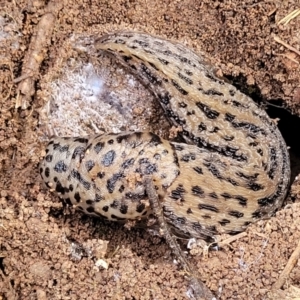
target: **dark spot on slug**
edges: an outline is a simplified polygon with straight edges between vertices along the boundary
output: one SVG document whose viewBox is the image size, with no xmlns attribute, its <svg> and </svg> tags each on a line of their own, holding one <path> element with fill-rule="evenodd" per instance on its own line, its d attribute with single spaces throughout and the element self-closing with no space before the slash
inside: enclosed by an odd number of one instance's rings
<svg viewBox="0 0 300 300">
<path fill-rule="evenodd" d="M 193 81 L 189 78 L 186 76 L 185 76 L 179 72 L 178 73 L 178 77 L 187 83 L 187 84 L 192 85 L 193 83 Z"/>
<path fill-rule="evenodd" d="M 124 139 L 125 141 L 132 135 L 128 134 L 123 134 L 125 135 L 118 136 L 116 139 L 118 143 L 121 143 Z"/>
<path fill-rule="evenodd" d="M 233 211 L 229 211 L 228 214 L 228 215 L 238 218 L 240 218 L 244 216 L 244 213 L 238 211 L 232 210 Z"/>
<path fill-rule="evenodd" d="M 155 134 L 151 133 L 148 133 L 152 136 L 151 137 L 150 143 L 154 144 L 156 146 L 163 143 L 162 142 L 162 141 L 160 137 Z"/>
<path fill-rule="evenodd" d="M 176 81 L 172 79 L 171 81 L 173 85 L 181 94 L 186 96 L 187 94 L 188 96 L 188 92 L 181 87 Z"/>
<path fill-rule="evenodd" d="M 207 127 L 202 121 L 198 126 L 198 130 L 201 132 L 206 130 L 207 128 Z"/>
<path fill-rule="evenodd" d="M 68 145 L 62 146 L 61 147 L 60 143 L 57 143 L 53 144 L 53 149 L 56 150 L 57 150 L 62 153 L 63 152 L 67 152 L 69 148 L 69 147 Z"/>
<path fill-rule="evenodd" d="M 90 206 L 86 209 L 88 213 L 93 213 L 95 209 L 94 208 L 93 206 Z"/>
<path fill-rule="evenodd" d="M 188 208 L 186 212 L 188 214 L 193 214 L 192 210 L 190 209 L 192 208 Z"/>
<path fill-rule="evenodd" d="M 171 95 L 167 92 L 163 93 L 165 94 L 158 94 L 158 97 L 161 103 L 165 105 L 168 105 L 170 103 Z"/>
<path fill-rule="evenodd" d="M 167 65 L 170 63 L 168 61 L 162 58 L 157 57 L 159 58 L 157 58 L 162 64 Z"/>
<path fill-rule="evenodd" d="M 71 202 L 70 198 L 65 198 L 67 199 L 64 199 L 67 205 L 68 205 L 72 206 L 72 202 Z"/>
<path fill-rule="evenodd" d="M 201 216 L 203 219 L 212 219 L 211 215 L 209 215 L 206 214 Z"/>
<path fill-rule="evenodd" d="M 183 200 L 184 196 L 184 195 L 186 192 L 186 191 L 181 184 L 179 184 L 176 189 L 172 190 L 171 193 L 170 198 L 177 200 Z"/>
<path fill-rule="evenodd" d="M 212 119 L 216 119 L 220 114 L 220 113 L 212 109 L 207 105 L 205 104 L 200 102 L 196 102 L 196 104 L 200 109 L 206 116 L 207 118 Z"/>
<path fill-rule="evenodd" d="M 234 136 L 230 136 L 226 135 L 222 137 L 225 141 L 230 141 L 234 140 Z"/>
<path fill-rule="evenodd" d="M 121 56 L 123 60 L 127 63 L 128 61 L 132 59 L 132 58 L 133 57 L 124 55 L 122 56 Z"/>
<path fill-rule="evenodd" d="M 154 159 L 156 160 L 160 160 L 161 159 L 161 155 L 157 153 L 156 152 L 153 156 Z"/>
<path fill-rule="evenodd" d="M 202 188 L 198 186 L 193 186 L 191 190 L 193 194 L 194 195 L 199 197 L 202 198 L 204 197 L 204 192 Z"/>
<path fill-rule="evenodd" d="M 226 219 L 221 219 L 223 220 L 219 221 L 219 224 L 222 226 L 224 226 L 230 223 L 230 220 Z"/>
<path fill-rule="evenodd" d="M 71 172 L 71 176 L 79 181 L 83 186 L 86 190 L 89 190 L 91 186 L 91 184 L 81 176 L 81 174 L 75 169 L 74 168 Z"/>
<path fill-rule="evenodd" d="M 74 196 L 74 200 L 75 199 L 77 203 L 79 203 L 81 199 L 79 192 L 76 192 Z"/>
<path fill-rule="evenodd" d="M 193 74 L 190 70 L 184 69 L 184 71 L 188 76 L 192 76 Z"/>
<path fill-rule="evenodd" d="M 213 89 L 210 89 L 202 92 L 206 95 L 223 96 L 225 95 L 221 92 L 217 91 Z"/>
<path fill-rule="evenodd" d="M 45 158 L 46 161 L 48 162 L 52 162 L 53 156 L 54 155 L 48 154 Z"/>
<path fill-rule="evenodd" d="M 56 192 L 63 194 L 61 195 L 65 194 L 65 190 L 60 181 L 57 181 L 56 186 Z"/>
<path fill-rule="evenodd" d="M 123 214 L 126 214 L 128 211 L 128 206 L 124 204 L 121 204 L 120 208 L 120 212 Z"/>
<path fill-rule="evenodd" d="M 181 151 L 185 149 L 183 145 L 181 144 L 174 144 L 174 149 L 177 151 Z"/>
<path fill-rule="evenodd" d="M 113 150 L 108 151 L 106 154 L 105 153 L 102 159 L 101 163 L 106 167 L 110 166 L 113 162 L 116 156 L 116 152 Z"/>
<path fill-rule="evenodd" d="M 220 210 L 216 207 L 211 205 L 201 203 L 197 205 L 199 206 L 198 207 L 200 210 L 205 209 L 203 210 L 208 210 L 218 213 L 219 211 Z"/>
<path fill-rule="evenodd" d="M 85 162 L 85 167 L 88 172 L 92 170 L 92 169 L 95 165 L 95 162 L 91 160 L 89 160 Z"/>
<path fill-rule="evenodd" d="M 114 200 L 113 203 L 110 204 L 110 207 L 113 208 L 117 208 L 119 204 L 119 201 L 118 200 Z"/>
<path fill-rule="evenodd" d="M 248 185 L 249 188 L 254 191 L 258 191 L 264 189 L 264 186 L 261 185 L 257 183 L 252 182 L 251 181 Z"/>
<path fill-rule="evenodd" d="M 182 225 L 184 225 L 186 222 L 186 218 L 182 217 L 177 217 L 176 219 L 176 223 Z"/>
<path fill-rule="evenodd" d="M 113 192 L 115 188 L 115 186 L 118 180 L 119 180 L 124 177 L 123 173 L 116 173 L 112 175 L 112 177 L 107 180 L 106 186 L 109 193 L 113 193 Z"/>
<path fill-rule="evenodd" d="M 126 43 L 123 39 L 119 38 L 114 41 L 116 44 L 125 44 Z"/>
<path fill-rule="evenodd" d="M 179 102 L 179 107 L 186 108 L 187 106 L 187 104 L 183 102 Z"/>
<path fill-rule="evenodd" d="M 76 138 L 75 137 L 74 142 L 85 143 L 85 145 L 88 141 L 88 139 L 84 138 Z"/>
<path fill-rule="evenodd" d="M 232 195 L 226 192 L 225 192 L 221 194 L 220 195 L 226 199 L 229 199 L 233 197 Z"/>
<path fill-rule="evenodd" d="M 122 218 L 117 216 L 113 214 L 111 216 L 112 219 L 115 219 L 119 221 L 123 221 L 127 219 L 126 218 Z"/>
<path fill-rule="evenodd" d="M 203 174 L 203 171 L 201 167 L 197 166 L 198 167 L 193 167 L 194 170 L 199 174 Z"/>
<path fill-rule="evenodd" d="M 208 194 L 211 198 L 218 199 L 218 195 L 214 192 L 212 192 Z"/>
<path fill-rule="evenodd" d="M 140 213 L 143 212 L 144 208 L 145 210 L 145 204 L 143 203 L 139 203 L 138 205 L 137 203 L 136 212 Z"/>
<path fill-rule="evenodd" d="M 148 62 L 151 67 L 158 71 L 159 70 L 154 63 L 153 63 L 149 61 L 150 62 Z"/>
<path fill-rule="evenodd" d="M 135 160 L 134 158 L 128 158 L 130 159 L 126 159 L 122 164 L 121 167 L 125 169 L 128 168 L 134 164 Z"/>
<path fill-rule="evenodd" d="M 105 173 L 103 172 L 98 172 L 97 175 L 98 178 L 102 179 L 105 175 Z"/>
<path fill-rule="evenodd" d="M 97 142 L 95 146 L 94 145 L 94 150 L 97 154 L 102 150 L 104 146 L 104 142 Z"/>
<path fill-rule="evenodd" d="M 239 204 L 244 207 L 248 205 L 247 204 L 248 199 L 240 195 L 238 195 L 234 197 L 237 201 L 238 199 Z"/>
<path fill-rule="evenodd" d="M 143 63 L 141 63 L 141 70 L 142 72 L 147 78 L 150 82 L 151 83 L 155 85 L 159 85 L 159 87 L 162 83 L 161 79 L 155 76 L 147 66 Z"/>
<path fill-rule="evenodd" d="M 229 90 L 230 96 L 234 97 L 233 96 L 235 95 L 235 91 L 233 90 Z"/>
<path fill-rule="evenodd" d="M 77 146 L 74 150 L 72 155 L 72 159 L 76 159 L 74 158 L 79 157 L 81 160 L 84 157 L 85 149 L 83 146 Z"/>
<path fill-rule="evenodd" d="M 45 176 L 48 177 L 49 177 L 50 173 L 50 171 L 49 167 L 46 167 L 45 170 Z"/>
</svg>

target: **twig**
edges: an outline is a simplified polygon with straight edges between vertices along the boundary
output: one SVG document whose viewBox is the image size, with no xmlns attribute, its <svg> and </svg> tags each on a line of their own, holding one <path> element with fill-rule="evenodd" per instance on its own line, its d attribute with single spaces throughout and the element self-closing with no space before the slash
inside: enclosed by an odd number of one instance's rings
<svg viewBox="0 0 300 300">
<path fill-rule="evenodd" d="M 33 75 L 39 74 L 40 66 L 45 57 L 47 47 L 50 43 L 52 32 L 54 28 L 54 23 L 58 12 L 61 7 L 56 0 L 51 0 L 48 4 L 46 8 L 46 12 L 41 18 L 36 28 L 35 33 L 32 37 L 27 54 L 25 56 L 22 68 L 22 73 L 20 77 L 14 80 L 19 83 L 17 89 L 18 96 L 16 101 L 15 108 L 19 108 L 26 109 L 30 102 L 32 97 L 35 93 L 35 79 Z"/>
<path fill-rule="evenodd" d="M 298 61 L 288 55 L 284 54 L 275 54 L 275 55 L 284 57 L 284 58 L 288 59 L 297 64 L 300 64 Z"/>
<path fill-rule="evenodd" d="M 196 277 L 196 272 L 192 266 L 191 266 L 174 237 L 173 237 L 165 220 L 161 206 L 153 183 L 152 178 L 149 174 L 144 177 L 144 183 L 149 200 L 152 210 L 154 214 L 158 221 L 160 228 L 160 232 L 165 238 L 171 249 L 176 256 L 180 262 L 182 266 L 188 274 L 190 278 L 190 281 L 196 297 L 196 299 L 204 299 L 209 300 L 216 299 L 208 288 L 204 285 L 205 284 Z"/>
<path fill-rule="evenodd" d="M 248 235 L 247 234 L 246 232 L 242 232 L 242 233 L 237 234 L 226 239 L 222 241 L 218 242 L 218 246 L 221 247 L 225 245 L 227 245 L 233 242 L 233 241 L 237 241 L 236 240 L 244 237 Z"/>
<path fill-rule="evenodd" d="M 289 45 L 280 39 L 278 36 L 274 35 L 274 40 L 279 43 L 281 44 L 290 50 L 294 52 L 300 56 L 300 51 L 299 51 L 295 48 Z"/>
<path fill-rule="evenodd" d="M 300 255 L 300 241 L 299 241 L 297 246 L 290 258 L 284 269 L 277 280 L 274 284 L 272 288 L 273 291 L 279 290 L 284 284 L 288 277 L 298 260 Z"/>
<path fill-rule="evenodd" d="M 22 75 L 18 77 L 13 80 L 14 83 L 18 83 L 30 77 L 33 77 L 33 74 L 29 74 L 31 73 L 27 74 L 22 74 Z"/>
</svg>

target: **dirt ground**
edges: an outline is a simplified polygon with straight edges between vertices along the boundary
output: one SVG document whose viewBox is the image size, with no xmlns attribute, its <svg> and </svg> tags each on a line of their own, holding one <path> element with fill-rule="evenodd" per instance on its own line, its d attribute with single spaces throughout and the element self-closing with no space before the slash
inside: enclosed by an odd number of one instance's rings
<svg viewBox="0 0 300 300">
<path fill-rule="evenodd" d="M 81 82 L 77 75 L 90 79 L 79 67 L 88 59 L 91 53 L 85 50 L 80 54 L 78 42 L 74 48 L 74 40 L 86 36 L 98 36 L 114 30 L 130 29 L 144 31 L 182 42 L 196 51 L 205 53 L 224 76 L 245 92 L 266 107 L 272 118 L 280 118 L 279 126 L 291 151 L 292 177 L 291 190 L 283 208 L 270 220 L 264 220 L 250 226 L 243 236 L 221 247 L 203 251 L 199 248 L 187 250 L 185 241 L 181 241 L 182 249 L 188 251 L 188 258 L 198 269 L 200 278 L 218 299 L 300 299 L 300 263 L 297 258 L 281 289 L 274 286 L 300 241 L 300 184 L 298 180 L 300 151 L 297 145 L 300 109 L 300 15 L 290 19 L 286 24 L 281 20 L 296 9 L 300 9 L 300 1 L 258 1 L 254 0 L 202 1 L 187 0 L 173 1 L 109 0 L 103 1 L 81 0 L 46 1 L 36 0 L 2 0 L 0 4 L 0 248 L 0 300 L 33 299 L 192 299 L 191 289 L 180 267 L 174 263 L 174 258 L 164 239 L 143 229 L 125 228 L 121 225 L 88 217 L 67 206 L 45 189 L 38 172 L 38 163 L 41 157 L 48 130 L 58 131 L 57 119 L 51 120 L 51 128 L 46 128 L 43 109 L 50 98 L 58 98 L 64 101 L 73 97 L 82 98 L 81 92 L 84 88 L 79 87 L 75 96 L 71 92 L 75 82 Z M 42 46 L 42 52 L 35 55 L 31 66 L 39 66 L 28 78 L 33 82 L 28 91 L 18 92 L 21 82 L 28 79 L 24 74 L 24 67 L 29 60 L 28 53 L 32 54 L 31 41 L 37 33 L 39 22 L 48 13 L 49 18 L 45 21 L 42 33 L 45 43 L 35 46 Z M 114 83 L 109 81 L 110 74 L 117 73 L 134 86 L 128 98 L 137 91 L 136 99 L 151 97 L 127 73 L 126 77 L 121 69 L 110 65 L 110 73 L 105 73 L 106 84 L 110 89 L 107 94 L 111 100 Z M 134 130 L 138 126 L 143 126 L 134 118 L 121 125 Z M 124 82 L 117 85 L 114 96 L 124 94 Z M 165 124 L 161 117 L 155 118 L 147 117 L 153 124 Z M 96 63 L 98 69 L 111 62 L 103 60 L 102 64 Z M 102 130 L 108 130 L 114 120 L 109 120 L 109 125 Z M 58 121 L 64 113 L 57 113 Z M 64 94 L 59 94 L 59 88 L 64 89 Z M 151 111 L 157 111 L 154 103 Z M 162 125 L 152 129 L 159 131 Z"/>
</svg>

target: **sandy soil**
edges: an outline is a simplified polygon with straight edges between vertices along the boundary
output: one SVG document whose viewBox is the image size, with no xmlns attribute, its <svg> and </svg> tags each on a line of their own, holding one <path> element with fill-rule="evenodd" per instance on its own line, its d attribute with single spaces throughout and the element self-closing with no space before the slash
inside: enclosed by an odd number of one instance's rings
<svg viewBox="0 0 300 300">
<path fill-rule="evenodd" d="M 71 41 L 83 35 L 99 36 L 106 32 L 119 29 L 132 29 L 144 31 L 180 41 L 200 52 L 205 52 L 212 62 L 224 76 L 253 98 L 265 105 L 273 118 L 280 118 L 279 126 L 290 147 L 294 182 L 285 205 L 272 219 L 258 222 L 250 227 L 244 236 L 229 244 L 207 252 L 197 248 L 189 251 L 189 259 L 199 270 L 200 277 L 219 299 L 300 299 L 300 261 L 296 263 L 281 289 L 272 289 L 300 240 L 300 183 L 296 177 L 299 173 L 299 150 L 296 142 L 300 111 L 300 32 L 300 16 L 297 16 L 285 25 L 278 22 L 295 9 L 300 8 L 300 3 L 296 1 L 208 1 L 166 1 L 132 1 L 126 0 L 104 1 L 70 0 L 58 1 L 53 11 L 54 21 L 51 27 L 53 31 L 43 50 L 44 61 L 40 56 L 35 57 L 36 62 L 42 61 L 40 69 L 34 75 L 33 95 L 27 98 L 22 109 L 15 79 L 20 77 L 30 49 L 29 44 L 42 17 L 47 12 L 45 2 L 40 0 L 4 1 L 0 2 L 0 239 L 0 299 L 191 299 L 191 290 L 183 272 L 174 262 L 170 250 L 163 239 L 141 229 L 126 229 L 121 225 L 87 217 L 67 206 L 47 191 L 43 186 L 37 168 L 48 128 L 41 109 L 53 95 L 58 95 L 59 81 L 72 86 L 72 75 L 78 71 L 78 66 L 87 60 L 87 53 L 81 54 Z M 161 117 L 153 118 L 150 111 L 145 120 L 155 124 L 153 130 L 159 131 L 164 121 Z M 122 127 L 143 126 L 135 117 Z M 135 83 L 134 87 L 142 93 L 138 97 L 151 97 Z M 115 86 L 106 82 L 110 89 L 106 94 L 110 100 Z M 92 126 L 98 130 L 106 130 L 101 123 Z M 52 121 L 52 130 L 56 128 L 58 121 Z M 182 249 L 186 250 L 186 241 L 181 241 Z M 125 88 L 121 82 L 115 91 Z M 129 74 L 126 79 L 130 85 L 132 79 Z M 129 110 L 138 114 L 133 105 Z M 151 103 L 153 112 L 158 108 Z M 268 106 L 269 102 L 280 107 Z M 66 70 L 72 74 L 67 77 Z"/>
</svg>

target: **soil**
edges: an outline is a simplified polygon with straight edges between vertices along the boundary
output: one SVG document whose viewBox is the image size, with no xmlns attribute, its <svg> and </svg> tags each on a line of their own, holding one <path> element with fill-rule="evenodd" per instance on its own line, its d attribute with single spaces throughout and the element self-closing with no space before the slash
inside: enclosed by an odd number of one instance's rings
<svg viewBox="0 0 300 300">
<path fill-rule="evenodd" d="M 282 209 L 273 217 L 250 226 L 243 236 L 227 244 L 209 249 L 193 246 L 191 250 L 187 250 L 187 241 L 180 241 L 183 250 L 188 251 L 188 258 L 198 270 L 200 278 L 218 299 L 300 299 L 300 261 L 296 262 L 281 288 L 273 288 L 300 240 L 300 214 L 299 149 L 296 142 L 300 111 L 300 14 L 285 24 L 279 21 L 300 6 L 299 1 L 257 1 L 253 0 L 203 1 L 146 1 L 136 0 L 80 1 L 70 0 L 46 2 L 39 0 L 0 1 L 0 252 L 0 300 L 33 299 L 193 299 L 191 288 L 182 269 L 176 263 L 164 239 L 144 229 L 138 229 L 85 216 L 63 203 L 43 186 L 38 169 L 45 141 L 50 134 L 68 134 L 75 128 L 73 134 L 89 133 L 91 128 L 95 131 L 107 131 L 119 120 L 116 130 L 153 130 L 163 136 L 169 130 L 150 93 L 122 69 L 105 57 L 101 63 L 95 61 L 92 46 L 80 45 L 80 41 L 89 40 L 110 31 L 127 29 L 143 31 L 179 41 L 208 57 L 222 75 L 264 106 L 273 118 L 280 118 L 279 125 L 290 149 L 293 175 L 291 189 Z M 114 119 L 101 119 L 103 111 L 92 111 L 93 120 L 98 118 L 99 123 L 72 124 L 64 131 L 64 110 L 59 112 L 61 102 L 67 111 L 72 105 L 72 98 L 81 99 L 95 89 L 94 82 L 100 78 L 103 82 L 101 89 L 104 111 L 111 107 L 121 116 Z M 43 26 L 45 44 L 40 44 L 42 56 L 35 55 L 31 65 L 37 67 L 28 79 L 33 80 L 27 95 L 20 93 L 20 84 L 24 79 L 24 67 L 30 60 L 27 55 L 33 53 L 31 41 L 34 37 L 40 21 L 51 7 L 53 13 Z M 134 104 L 144 98 L 142 111 L 138 110 Z M 115 73 L 124 80 L 110 80 Z M 120 119 L 131 111 L 135 117 Z M 88 88 L 81 86 L 84 80 L 88 80 Z M 115 104 L 115 98 L 126 102 Z M 83 106 L 79 104 L 72 116 Z M 138 115 L 143 115 L 144 121 L 139 120 Z M 50 110 L 49 100 L 54 101 Z M 129 106 L 127 97 L 133 101 Z M 94 99 L 88 98 L 92 104 Z"/>
</svg>

